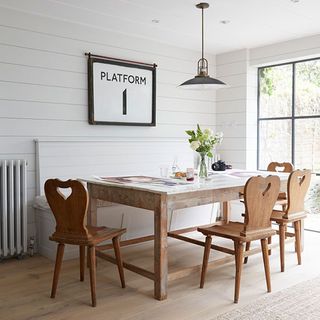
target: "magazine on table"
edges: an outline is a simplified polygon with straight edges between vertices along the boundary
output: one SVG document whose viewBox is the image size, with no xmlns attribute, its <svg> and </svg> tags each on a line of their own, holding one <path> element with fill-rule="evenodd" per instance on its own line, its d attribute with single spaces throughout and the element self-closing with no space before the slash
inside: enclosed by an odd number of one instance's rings
<svg viewBox="0 0 320 320">
<path fill-rule="evenodd" d="M 190 184 L 189 182 L 178 180 L 176 182 L 176 180 L 161 178 L 145 176 L 125 176 L 121 177 L 99 177 L 99 180 L 100 179 L 107 182 L 125 184 L 131 183 L 134 184 L 149 184 L 161 186 L 171 187 L 173 186 L 186 185 Z"/>
</svg>

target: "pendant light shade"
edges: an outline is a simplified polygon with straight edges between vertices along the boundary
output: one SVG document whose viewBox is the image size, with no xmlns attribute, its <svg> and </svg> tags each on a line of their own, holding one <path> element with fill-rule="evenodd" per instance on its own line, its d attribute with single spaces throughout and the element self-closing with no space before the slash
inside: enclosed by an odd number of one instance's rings
<svg viewBox="0 0 320 320">
<path fill-rule="evenodd" d="M 197 69 L 197 75 L 193 78 L 182 83 L 180 87 L 184 89 L 202 90 L 215 89 L 226 87 L 226 84 L 220 80 L 213 78 L 208 75 L 208 61 L 204 57 L 204 9 L 209 7 L 209 3 L 200 3 L 195 6 L 202 10 L 202 57 L 199 59 Z"/>
</svg>

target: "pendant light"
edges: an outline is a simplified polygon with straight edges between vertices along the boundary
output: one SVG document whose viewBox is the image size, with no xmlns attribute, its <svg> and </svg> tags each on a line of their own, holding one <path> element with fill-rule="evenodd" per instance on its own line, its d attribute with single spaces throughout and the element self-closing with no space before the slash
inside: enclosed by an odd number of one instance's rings
<svg viewBox="0 0 320 320">
<path fill-rule="evenodd" d="M 197 71 L 197 75 L 193 78 L 184 82 L 180 86 L 181 88 L 188 89 L 201 90 L 216 89 L 226 87 L 226 84 L 220 80 L 213 78 L 208 75 L 208 61 L 204 57 L 204 9 L 208 9 L 209 5 L 208 3 L 200 3 L 196 5 L 196 8 L 201 9 L 202 13 L 202 57 L 198 60 Z"/>
</svg>

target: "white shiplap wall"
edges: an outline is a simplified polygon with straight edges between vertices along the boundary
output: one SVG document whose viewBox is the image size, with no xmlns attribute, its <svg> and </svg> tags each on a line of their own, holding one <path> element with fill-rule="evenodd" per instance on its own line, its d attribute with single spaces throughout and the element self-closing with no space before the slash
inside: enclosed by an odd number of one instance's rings
<svg viewBox="0 0 320 320">
<path fill-rule="evenodd" d="M 254 107 L 256 103 L 256 81 L 255 68 L 251 69 L 248 64 L 249 60 L 249 51 L 246 49 L 224 54 L 217 56 L 217 77 L 228 83 L 228 88 L 217 91 L 216 116 L 217 129 L 223 131 L 225 136 L 223 144 L 220 150 L 222 158 L 228 163 L 237 168 L 254 168 L 254 153 L 256 142 L 256 120 Z"/>
<path fill-rule="evenodd" d="M 145 138 L 151 139 L 185 139 L 184 130 L 195 127 L 197 123 L 215 130 L 215 93 L 191 92 L 178 89 L 177 85 L 194 75 L 198 53 L 165 45 L 140 38 L 135 38 L 109 31 L 96 29 L 86 26 L 52 19 L 47 17 L 19 11 L 18 3 L 13 1 L 14 8 L 5 8 L 0 0 L 0 158 L 24 158 L 28 160 L 29 235 L 34 234 L 34 221 L 32 202 L 35 195 L 35 148 L 33 140 L 37 138 L 43 139 L 98 138 L 132 139 L 137 140 Z M 97 54 L 158 64 L 157 75 L 157 124 L 156 128 L 112 126 L 90 126 L 87 121 L 87 65 L 84 53 L 90 51 Z M 150 142 L 145 152 L 151 157 L 156 169 L 159 164 L 157 145 L 150 147 Z M 177 154 L 173 151 L 168 157 L 172 161 Z M 214 57 L 209 57 L 212 69 L 214 66 Z M 185 154 L 180 159 L 178 154 L 178 161 L 186 162 Z M 144 164 L 140 162 L 141 170 Z"/>
<path fill-rule="evenodd" d="M 221 156 L 228 164 L 232 164 L 233 168 L 250 169 L 256 168 L 256 80 L 255 69 L 249 68 L 249 50 L 245 49 L 219 55 L 216 58 L 217 77 L 227 83 L 228 87 L 217 92 L 216 103 L 216 124 L 218 129 L 224 132 L 224 140 L 220 150 Z M 241 215 L 244 209 L 243 204 L 238 201 L 234 201 L 231 205 L 231 220 L 242 220 Z"/>
<path fill-rule="evenodd" d="M 320 34 L 310 36 L 293 40 L 268 45 L 251 49 L 250 52 L 250 66 L 260 66 L 273 64 L 310 58 L 320 57 Z"/>
</svg>

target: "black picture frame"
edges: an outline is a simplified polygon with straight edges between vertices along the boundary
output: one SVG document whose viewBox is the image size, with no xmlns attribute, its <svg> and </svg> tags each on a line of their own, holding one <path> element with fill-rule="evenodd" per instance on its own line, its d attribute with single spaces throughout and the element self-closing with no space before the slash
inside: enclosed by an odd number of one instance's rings
<svg viewBox="0 0 320 320">
<path fill-rule="evenodd" d="M 109 125 L 132 126 L 148 126 L 152 127 L 156 126 L 156 70 L 157 64 L 146 64 L 138 62 L 117 59 L 97 56 L 92 55 L 88 53 L 88 60 L 87 64 L 88 72 L 88 120 L 89 124 L 94 125 Z M 94 63 L 99 63 L 115 65 L 122 66 L 135 69 L 143 69 L 148 70 L 152 72 L 152 103 L 150 108 L 152 108 L 151 113 L 151 122 L 126 122 L 104 121 L 100 121 L 95 119 L 95 112 L 94 89 L 94 78 L 93 69 Z"/>
</svg>

